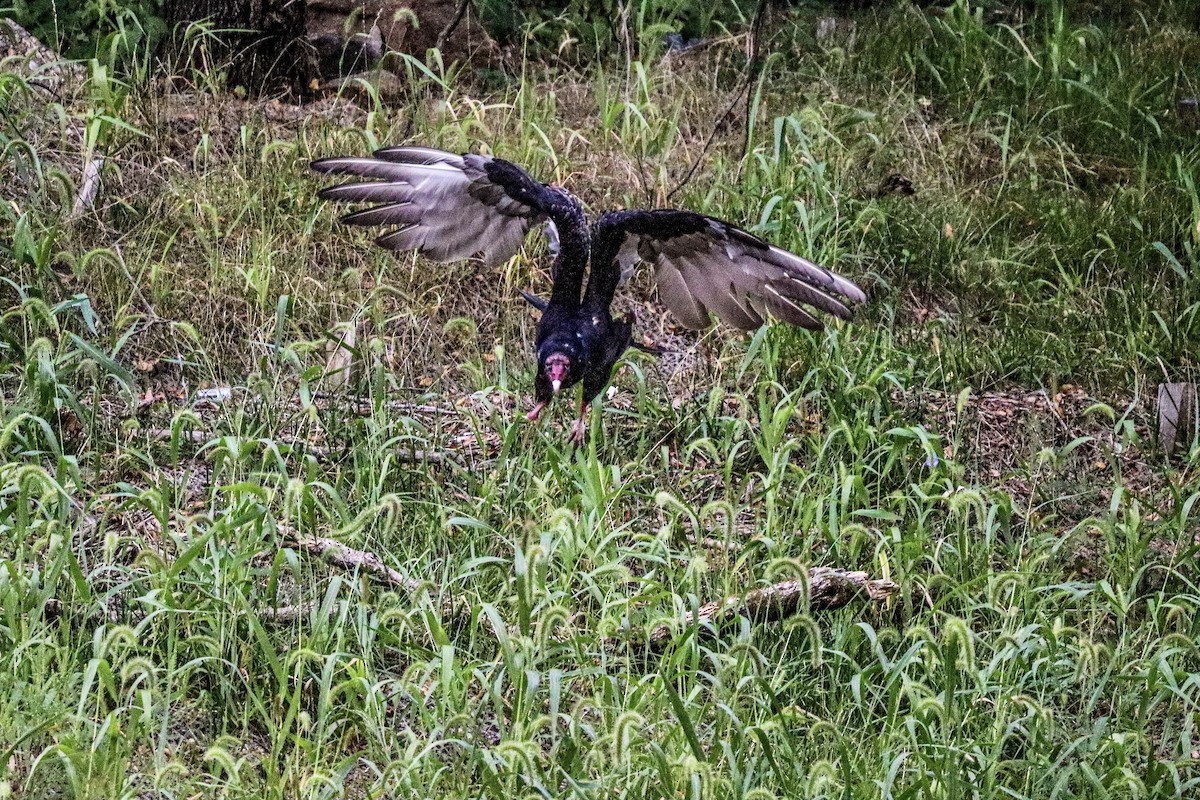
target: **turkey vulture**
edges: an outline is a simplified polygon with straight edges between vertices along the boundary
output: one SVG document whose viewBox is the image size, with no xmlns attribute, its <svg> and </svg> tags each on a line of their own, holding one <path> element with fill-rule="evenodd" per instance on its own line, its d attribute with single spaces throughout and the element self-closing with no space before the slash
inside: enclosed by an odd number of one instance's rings
<svg viewBox="0 0 1200 800">
<path fill-rule="evenodd" d="M 864 293 L 849 280 L 769 243 L 727 222 L 698 213 L 673 209 L 612 211 L 602 215 L 589 226 L 580 202 L 563 188 L 540 183 L 518 166 L 497 157 L 475 154 L 458 155 L 425 147 L 402 146 L 379 149 L 370 157 L 339 157 L 316 160 L 311 165 L 317 172 L 349 175 L 373 180 L 325 187 L 318 195 L 325 200 L 376 204 L 342 217 L 343 224 L 395 226 L 375 240 L 379 246 L 396 251 L 415 251 L 442 263 L 480 255 L 487 264 L 501 264 L 516 253 L 531 228 L 544 224 L 554 255 L 551 294 L 547 302 L 525 294 L 542 312 L 536 339 L 538 369 L 535 384 L 536 404 L 526 417 L 536 421 L 557 392 L 583 382 L 580 415 L 571 428 L 576 443 L 584 439 L 588 408 L 607 385 L 615 364 L 632 342 L 632 318 L 613 319 L 610 308 L 617 286 L 628 278 L 638 260 L 653 264 L 662 301 L 686 327 L 697 329 L 710 325 L 710 313 L 738 329 L 755 329 L 770 315 L 801 328 L 821 329 L 815 310 L 849 320 L 851 313 L 845 301 L 864 302 Z"/>
</svg>

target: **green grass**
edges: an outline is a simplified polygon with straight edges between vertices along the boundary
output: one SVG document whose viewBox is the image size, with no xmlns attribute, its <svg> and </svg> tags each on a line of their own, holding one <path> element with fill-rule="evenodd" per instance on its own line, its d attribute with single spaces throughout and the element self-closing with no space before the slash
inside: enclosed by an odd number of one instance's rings
<svg viewBox="0 0 1200 800">
<path fill-rule="evenodd" d="M 1155 383 L 1196 379 L 1200 349 L 1200 198 L 1195 187 L 1200 141 L 1175 102 L 1200 93 L 1200 40 L 1182 2 L 1089 17 L 1087 8 L 997 19 L 959 5 L 940 16 L 901 4 L 856 12 L 832 39 L 815 39 L 817 8 L 779 16 L 748 116 L 715 137 L 698 173 L 671 201 L 736 221 L 861 281 L 873 299 L 853 323 L 816 334 L 773 327 L 747 337 L 721 328 L 692 339 L 651 325 L 650 334 L 698 353 L 681 372 L 631 353 L 587 447 L 573 453 L 564 440 L 569 408 L 530 426 L 532 315 L 515 290 L 548 285 L 537 245 L 497 270 L 392 258 L 316 200 L 308 159 L 404 142 L 494 151 L 576 191 L 594 208 L 664 203 L 708 138 L 745 61 L 731 42 L 661 61 L 550 68 L 531 61 L 506 89 L 414 67 L 411 98 L 395 106 L 287 108 L 216 93 L 173 95 L 92 64 L 86 87 L 50 97 L 14 72 L 0 74 L 0 225 L 0 797 L 1057 797 L 1189 797 L 1200 787 L 1196 441 L 1167 464 L 1151 434 Z M 685 626 L 661 654 L 645 647 L 651 630 L 715 599 L 806 574 L 810 565 L 859 569 L 900 584 L 892 599 L 768 624 L 732 621 L 713 639 Z M 326 564 L 289 545 L 293 535 L 321 535 L 376 554 L 425 588 L 413 595 Z M 351 388 L 364 407 L 321 395 L 334 326 L 358 323 Z M 96 209 L 71 216 L 82 164 L 98 151 L 108 158 Z M 893 172 L 913 181 L 913 197 L 876 191 Z M 199 387 L 230 386 L 226 403 L 196 402 Z M 300 619 L 281 623 L 269 610 L 301 605 Z M 743 544 L 742 550 L 703 547 L 688 536 Z M 444 461 L 408 461 L 411 450 L 445 452 Z"/>
</svg>

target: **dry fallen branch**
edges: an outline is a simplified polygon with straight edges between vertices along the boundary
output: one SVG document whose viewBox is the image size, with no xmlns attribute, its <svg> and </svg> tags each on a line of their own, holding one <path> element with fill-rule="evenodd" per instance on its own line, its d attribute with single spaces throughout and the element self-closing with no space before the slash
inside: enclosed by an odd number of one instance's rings
<svg viewBox="0 0 1200 800">
<path fill-rule="evenodd" d="M 336 566 L 350 570 L 359 570 L 377 581 L 413 594 L 417 593 L 422 587 L 422 583 L 404 576 L 398 571 L 386 565 L 380 557 L 376 554 L 351 548 L 334 539 L 319 537 L 289 537 L 289 543 L 297 549 L 313 554 Z"/>
<path fill-rule="evenodd" d="M 1186 445 L 1197 430 L 1197 384 L 1176 382 L 1159 384 L 1157 395 L 1159 435 L 1162 446 L 1167 456 L 1173 455 L 1176 447 L 1182 443 Z"/>
<path fill-rule="evenodd" d="M 469 0 L 460 0 L 453 17 L 438 35 L 435 46 L 440 51 L 444 51 L 446 42 L 461 22 L 470 4 Z"/>
<path fill-rule="evenodd" d="M 330 338 L 327 348 L 328 354 L 324 379 L 326 385 L 337 391 L 352 384 L 352 371 L 356 346 L 365 328 L 365 323 L 361 321 L 357 325 L 353 323 L 341 323 L 327 334 Z"/>
<path fill-rule="evenodd" d="M 824 611 L 842 608 L 864 592 L 870 600 L 881 601 L 891 596 L 899 587 L 894 582 L 884 579 L 872 579 L 864 572 L 819 567 L 810 570 L 808 581 L 792 580 L 764 587 L 702 606 L 696 614 L 684 614 L 678 625 L 661 624 L 651 632 L 649 643 L 652 649 L 662 649 L 671 641 L 676 630 L 699 622 L 698 635 L 707 638 L 714 636 L 716 624 L 741 614 L 758 623 L 774 621 L 798 614 L 805 610 Z M 423 588 L 422 582 L 408 578 L 386 565 L 377 554 L 348 547 L 334 539 L 319 537 L 299 537 L 288 533 L 288 542 L 297 549 L 316 555 L 328 562 L 345 569 L 358 570 L 368 577 L 415 595 Z M 312 606 L 283 606 L 263 615 L 276 622 L 292 622 L 304 616 Z M 470 618 L 469 609 L 461 608 L 459 618 Z"/>
<path fill-rule="evenodd" d="M 880 601 L 894 593 L 898 587 L 894 582 L 884 579 L 869 579 L 866 572 L 852 572 L 839 569 L 820 567 L 810 570 L 806 594 L 804 581 L 787 581 L 703 605 L 695 615 L 688 613 L 680 621 L 680 625 L 662 624 L 651 633 L 650 643 L 653 648 L 662 648 L 671 641 L 678 627 L 687 628 L 699 622 L 698 634 L 703 637 L 712 637 L 714 624 L 738 615 L 746 616 L 756 623 L 775 621 L 798 614 L 804 610 L 808 599 L 807 609 L 824 611 L 842 608 L 864 591 L 871 600 Z"/>
<path fill-rule="evenodd" d="M 377 402 L 373 398 L 324 390 L 312 391 L 312 402 L 320 408 L 340 410 L 362 416 L 373 415 Z M 393 400 L 380 403 L 380 407 L 396 412 L 411 414 L 419 414 L 460 416 L 462 411 L 456 408 L 398 400 Z M 294 397 L 290 403 L 290 407 L 301 407 L 303 403 L 299 397 Z"/>
<path fill-rule="evenodd" d="M 77 193 L 73 207 L 72 216 L 76 217 L 80 216 L 86 211 L 92 209 L 100 186 L 101 178 L 101 171 L 105 162 L 105 156 L 100 156 L 88 162 L 85 166 L 80 187 Z"/>
<path fill-rule="evenodd" d="M 178 438 L 182 441 L 200 444 L 210 441 L 215 437 L 206 431 L 192 430 L 182 430 L 178 432 Z M 171 440 L 175 435 L 171 429 L 150 429 L 148 432 L 150 438 L 158 440 L 167 441 Z"/>
</svg>

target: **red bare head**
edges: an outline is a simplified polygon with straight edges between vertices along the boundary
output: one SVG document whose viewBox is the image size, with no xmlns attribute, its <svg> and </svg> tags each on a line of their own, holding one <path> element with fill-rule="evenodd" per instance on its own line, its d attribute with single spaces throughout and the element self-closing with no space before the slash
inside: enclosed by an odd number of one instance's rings
<svg viewBox="0 0 1200 800">
<path fill-rule="evenodd" d="M 555 352 L 546 357 L 544 364 L 546 375 L 550 382 L 553 392 L 557 393 L 568 377 L 571 365 L 570 359 L 563 353 Z"/>
</svg>

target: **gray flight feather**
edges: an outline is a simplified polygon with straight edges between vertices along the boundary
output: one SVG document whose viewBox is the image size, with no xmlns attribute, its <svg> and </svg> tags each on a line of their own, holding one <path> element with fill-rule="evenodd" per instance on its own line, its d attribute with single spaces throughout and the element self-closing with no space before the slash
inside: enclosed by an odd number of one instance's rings
<svg viewBox="0 0 1200 800">
<path fill-rule="evenodd" d="M 478 255 L 491 265 L 507 262 L 520 248 L 530 227 L 546 219 L 540 212 L 509 196 L 503 188 L 489 181 L 486 168 L 492 157 L 472 154 L 462 156 L 425 147 L 398 147 L 381 149 L 371 157 L 328 158 L 312 163 L 315 170 L 326 173 L 351 175 L 375 180 L 329 187 L 320 192 L 320 198 L 337 201 L 381 204 L 343 216 L 343 223 L 367 226 L 394 225 L 397 229 L 377 237 L 379 246 L 398 251 L 415 250 L 434 260 L 448 262 Z"/>
<path fill-rule="evenodd" d="M 823 322 L 811 312 L 815 310 L 848 320 L 852 313 L 844 301 L 865 302 L 866 296 L 858 286 L 841 276 L 785 250 L 772 245 L 728 223 L 702 215 L 667 210 L 643 212 L 646 216 L 624 223 L 639 230 L 626 230 L 614 259 L 625 281 L 639 260 L 653 265 L 661 299 L 684 326 L 698 330 L 711 324 L 710 313 L 733 327 L 750 330 L 762 325 L 768 314 L 792 325 L 819 330 Z M 660 229 L 647 222 L 662 212 L 664 224 Z M 678 220 L 685 219 L 685 230 L 678 229 Z"/>
</svg>

